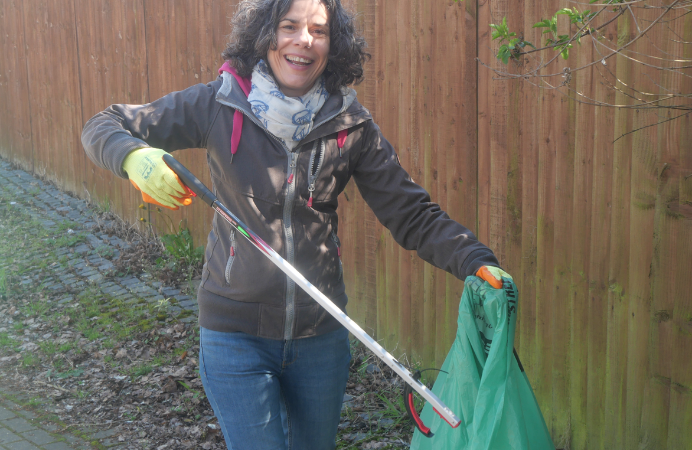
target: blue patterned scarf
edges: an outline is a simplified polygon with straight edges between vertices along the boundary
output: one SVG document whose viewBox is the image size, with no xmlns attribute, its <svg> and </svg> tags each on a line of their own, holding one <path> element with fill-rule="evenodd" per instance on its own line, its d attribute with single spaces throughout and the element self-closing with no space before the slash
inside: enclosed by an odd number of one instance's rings
<svg viewBox="0 0 692 450">
<path fill-rule="evenodd" d="M 314 117 L 327 99 L 329 95 L 325 87 L 324 78 L 321 76 L 307 93 L 300 97 L 288 97 L 282 93 L 273 77 L 269 73 L 265 62 L 261 60 L 253 69 L 251 91 L 248 97 L 253 113 L 270 133 L 282 140 L 287 147 L 291 150 L 312 130 Z"/>
</svg>

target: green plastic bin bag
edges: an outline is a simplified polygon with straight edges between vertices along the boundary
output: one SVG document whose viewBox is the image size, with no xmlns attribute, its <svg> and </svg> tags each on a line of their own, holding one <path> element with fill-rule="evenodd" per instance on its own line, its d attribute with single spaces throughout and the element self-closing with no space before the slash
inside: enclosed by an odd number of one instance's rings
<svg viewBox="0 0 692 450">
<path fill-rule="evenodd" d="M 554 446 L 529 382 L 513 349 L 517 310 L 518 293 L 513 282 L 503 278 L 503 289 L 495 289 L 482 279 L 471 276 L 466 279 L 459 310 L 457 335 L 432 390 L 462 420 L 458 428 L 452 428 L 427 403 L 421 415 L 422 422 L 431 429 L 433 436 L 428 438 L 416 428 L 410 450 L 554 450 Z"/>
</svg>

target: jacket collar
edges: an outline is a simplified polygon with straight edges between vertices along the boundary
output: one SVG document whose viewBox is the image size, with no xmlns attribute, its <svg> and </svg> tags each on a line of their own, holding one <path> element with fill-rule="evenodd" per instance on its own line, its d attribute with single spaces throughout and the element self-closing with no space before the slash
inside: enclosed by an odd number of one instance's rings
<svg viewBox="0 0 692 450">
<path fill-rule="evenodd" d="M 343 87 L 340 94 L 334 94 L 329 97 L 315 117 L 314 121 L 315 125 L 311 132 L 303 139 L 299 145 L 303 145 L 312 141 L 351 127 L 372 119 L 371 113 L 357 101 L 355 90 Z M 257 124 L 257 120 L 251 110 L 251 106 L 245 94 L 235 79 L 231 74 L 225 72 L 221 74 L 222 84 L 216 96 L 216 101 L 227 106 L 240 110 L 244 115 Z"/>
</svg>

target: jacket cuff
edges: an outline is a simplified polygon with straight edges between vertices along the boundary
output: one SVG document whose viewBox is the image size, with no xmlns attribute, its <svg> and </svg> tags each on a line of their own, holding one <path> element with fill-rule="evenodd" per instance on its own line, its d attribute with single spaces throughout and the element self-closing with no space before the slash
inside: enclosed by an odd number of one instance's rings
<svg viewBox="0 0 692 450">
<path fill-rule="evenodd" d="M 124 161 L 128 154 L 137 149 L 150 147 L 147 143 L 128 134 L 122 133 L 115 133 L 106 142 L 104 146 L 108 150 L 103 153 L 108 156 L 108 160 L 104 162 L 111 171 L 121 178 L 126 179 L 130 179 L 122 167 Z"/>
<path fill-rule="evenodd" d="M 464 266 L 466 267 L 465 273 L 465 277 L 471 276 L 475 276 L 476 272 L 483 266 L 490 266 L 501 267 L 493 252 L 488 248 L 476 250 L 469 254 L 464 262 Z"/>
</svg>

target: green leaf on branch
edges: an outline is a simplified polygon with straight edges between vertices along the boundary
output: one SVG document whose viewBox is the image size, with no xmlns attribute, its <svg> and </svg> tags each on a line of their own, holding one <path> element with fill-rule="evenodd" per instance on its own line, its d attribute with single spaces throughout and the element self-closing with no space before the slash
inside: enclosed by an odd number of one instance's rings
<svg viewBox="0 0 692 450">
<path fill-rule="evenodd" d="M 490 24 L 489 26 L 494 30 L 491 36 L 493 40 L 500 39 L 500 42 L 502 42 L 516 36 L 516 33 L 509 31 L 507 23 L 507 18 L 503 17 L 502 23 L 498 25 L 496 24 Z"/>
<path fill-rule="evenodd" d="M 508 45 L 505 44 L 499 47 L 497 58 L 501 60 L 504 64 L 507 64 L 509 59 L 511 55 L 511 52 L 508 46 Z"/>
</svg>

